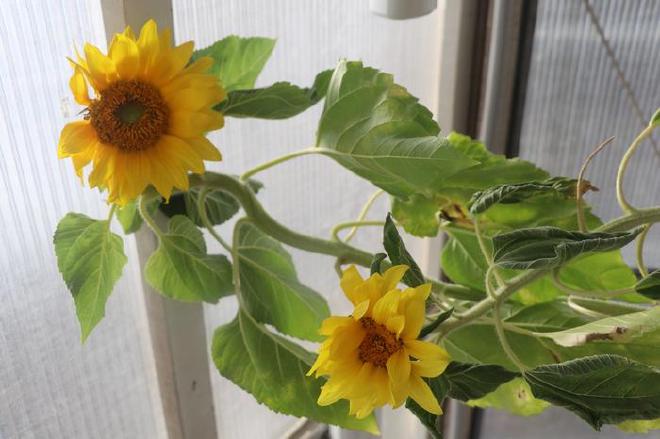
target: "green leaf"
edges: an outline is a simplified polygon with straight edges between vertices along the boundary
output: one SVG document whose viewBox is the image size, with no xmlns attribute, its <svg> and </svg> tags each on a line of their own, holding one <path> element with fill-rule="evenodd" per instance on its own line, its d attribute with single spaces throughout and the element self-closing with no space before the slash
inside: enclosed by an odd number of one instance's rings
<svg viewBox="0 0 660 439">
<path fill-rule="evenodd" d="M 612 233 L 584 233 L 564 230 L 554 227 L 540 227 L 536 228 L 522 229 L 507 233 L 500 234 L 493 237 L 494 260 L 497 265 L 507 268 L 521 269 L 544 268 L 556 267 L 583 253 L 590 252 L 604 252 L 621 248 L 630 242 L 643 230 L 638 228 L 631 231 Z"/>
<path fill-rule="evenodd" d="M 625 432 L 630 433 L 647 433 L 652 430 L 660 430 L 660 418 L 657 419 L 649 420 L 625 421 L 619 424 L 617 424 L 617 428 Z"/>
<path fill-rule="evenodd" d="M 223 255 L 208 255 L 203 236 L 192 221 L 185 216 L 177 215 L 170 219 L 168 232 L 160 236 L 158 248 L 148 259 L 145 269 L 145 277 L 151 286 L 163 294 L 173 299 L 186 302 L 196 302 L 203 301 L 215 303 L 222 297 L 233 293 L 231 262 Z"/>
<path fill-rule="evenodd" d="M 59 269 L 68 288 L 73 296 L 81 329 L 81 335 L 83 342 L 104 316 L 106 302 L 127 261 L 124 251 L 123 240 L 109 230 L 109 222 L 92 219 L 82 214 L 68 213 L 58 224 L 54 237 L 55 250 Z"/>
<path fill-rule="evenodd" d="M 229 91 L 227 99 L 216 108 L 226 116 L 241 118 L 284 119 L 292 117 L 301 113 L 318 102 L 324 97 L 332 70 L 328 70 L 317 75 L 314 85 L 310 88 L 302 88 L 287 82 L 279 82 L 264 88 Z"/>
<path fill-rule="evenodd" d="M 576 311 L 563 300 L 556 300 L 554 301 L 541 303 L 525 307 L 516 311 L 510 316 L 506 318 L 506 322 L 514 324 L 518 327 L 526 330 L 538 333 L 550 333 L 580 326 L 587 324 L 595 318 L 587 316 Z M 539 336 L 544 336 L 544 334 L 536 334 Z"/>
<path fill-rule="evenodd" d="M 335 70 L 329 85 L 324 108 L 317 133 L 317 145 L 322 153 L 333 158 L 343 166 L 393 195 L 404 197 L 417 193 L 431 192 L 440 182 L 477 163 L 450 146 L 447 141 L 438 137 L 439 129 L 429 110 L 424 107 L 402 87 L 393 82 L 392 76 L 364 66 L 359 62 L 342 61 Z"/>
<path fill-rule="evenodd" d="M 480 142 L 472 139 L 468 136 L 453 132 L 446 138 L 453 148 L 476 162 L 476 165 L 457 174 L 450 180 L 446 181 L 445 188 L 452 188 L 471 189 L 465 194 L 467 202 L 475 190 L 480 190 L 502 184 L 511 184 L 545 180 L 550 177 L 548 173 L 529 162 L 516 158 L 508 159 L 502 155 L 496 155 L 492 153 Z"/>
<path fill-rule="evenodd" d="M 644 296 L 653 300 L 660 300 L 660 270 L 656 270 L 645 277 L 638 282 L 635 286 L 635 290 L 640 294 Z"/>
<path fill-rule="evenodd" d="M 421 339 L 425 337 L 434 331 L 440 324 L 448 319 L 453 314 L 454 309 L 453 307 L 439 314 L 434 321 L 423 327 L 420 332 L 419 337 Z"/>
<path fill-rule="evenodd" d="M 468 405 L 475 407 L 500 409 L 519 416 L 531 416 L 538 415 L 551 405 L 543 400 L 535 399 L 529 386 L 522 378 L 516 378 L 511 381 L 501 385 L 496 390 L 481 398 L 469 401 Z"/>
<path fill-rule="evenodd" d="M 257 77 L 270 57 L 275 44 L 275 39 L 258 37 L 244 38 L 232 35 L 216 42 L 211 46 L 194 52 L 191 62 L 206 55 L 214 59 L 214 63 L 209 72 L 219 78 L 224 88 L 227 92 L 234 90 L 253 88 Z"/>
<path fill-rule="evenodd" d="M 514 184 L 505 184 L 492 187 L 483 191 L 476 192 L 470 201 L 470 212 L 475 215 L 485 212 L 492 206 L 499 203 L 506 204 L 518 203 L 526 199 L 534 197 L 544 197 L 551 201 L 555 198 L 575 198 L 577 191 L 577 180 L 559 177 L 555 177 L 541 182 L 533 182 Z M 587 181 L 585 188 L 591 188 Z"/>
<path fill-rule="evenodd" d="M 634 338 L 656 330 L 660 328 L 660 307 L 655 307 L 644 311 L 606 318 L 587 323 L 586 324 L 562 331 L 554 332 L 537 333 L 538 336 L 552 339 L 556 343 L 561 346 L 568 347 L 577 346 L 598 340 L 617 341 L 615 342 L 624 343 Z"/>
<path fill-rule="evenodd" d="M 255 226 L 246 222 L 240 222 L 234 232 L 237 236 L 235 250 L 240 260 L 239 266 L 241 294 L 245 308 L 258 322 L 271 324 L 280 332 L 304 339 L 318 341 L 323 340 L 318 331 L 322 321 L 329 316 L 329 308 L 322 296 L 299 282 L 292 259 L 281 244 L 263 233 Z"/>
<path fill-rule="evenodd" d="M 445 380 L 448 384 L 448 396 L 457 400 L 466 401 L 480 398 L 494 391 L 501 385 L 514 379 L 519 376 L 519 373 L 510 371 L 496 365 L 486 365 L 451 362 L 443 374 L 433 380 L 440 378 Z"/>
<path fill-rule="evenodd" d="M 502 349 L 493 324 L 477 323 L 463 326 L 451 332 L 443 338 L 442 343 L 454 361 L 475 364 L 490 364 L 502 366 L 512 371 L 518 370 Z M 507 339 L 513 350 L 525 365 L 532 367 L 555 362 L 557 354 L 548 349 L 545 344 L 534 337 L 506 330 Z"/>
<path fill-rule="evenodd" d="M 415 236 L 420 236 L 433 237 L 437 236 L 439 228 L 439 220 L 438 216 L 440 207 L 438 203 L 433 199 L 419 194 L 415 194 L 404 200 L 398 197 L 392 197 L 392 215 L 405 231 Z"/>
<path fill-rule="evenodd" d="M 454 282 L 468 286 L 478 291 L 485 292 L 485 275 L 488 265 L 479 246 L 476 236 L 473 232 L 456 227 L 451 227 L 446 230 L 450 239 L 443 248 L 441 256 L 441 265 L 443 272 Z M 486 239 L 487 243 L 490 244 L 490 239 Z M 485 294 L 480 297 L 485 297 Z"/>
<path fill-rule="evenodd" d="M 221 374 L 247 392 L 253 395 L 257 401 L 264 404 L 274 411 L 300 417 L 306 417 L 319 422 L 336 425 L 346 428 L 367 431 L 377 435 L 378 429 L 373 415 L 361 420 L 349 415 L 348 402 L 343 400 L 328 406 L 319 406 L 317 402 L 321 386 L 325 383 L 325 379 L 315 379 L 306 375 L 314 359 L 312 354 L 282 337 L 270 332 L 244 311 L 239 311 L 237 318 L 230 323 L 217 329 L 213 337 L 212 350 L 213 361 Z"/>
<path fill-rule="evenodd" d="M 416 402 L 412 399 L 408 398 L 404 406 L 415 415 L 427 429 L 430 435 L 435 439 L 443 439 L 441 416 L 436 415 L 425 410 Z M 443 379 L 432 379 L 434 380 L 425 379 L 437 401 L 442 404 L 443 399 L 444 400 L 449 389 L 447 381 Z"/>
<path fill-rule="evenodd" d="M 236 199 L 227 193 L 219 189 L 213 188 L 207 194 L 205 200 L 205 207 L 209 221 L 214 225 L 220 225 L 233 217 L 239 211 L 241 206 Z M 185 215 L 195 223 L 198 227 L 203 227 L 198 211 L 198 205 L 199 195 L 202 189 L 201 187 L 193 187 L 189 191 L 175 193 L 170 199 L 169 203 L 160 205 L 160 209 L 170 218 L 179 215 Z M 256 194 L 263 186 L 260 182 L 252 179 L 248 179 L 247 184 Z"/>
<path fill-rule="evenodd" d="M 406 265 L 410 268 L 403 277 L 403 281 L 408 285 L 414 287 L 424 284 L 426 281 L 422 272 L 418 265 L 407 250 L 389 213 L 384 227 L 383 245 L 393 265 L 401 264 Z"/>
<path fill-rule="evenodd" d="M 604 424 L 618 423 L 628 420 L 650 420 L 660 417 L 660 370 L 628 359 L 624 357 L 612 355 L 602 355 L 577 359 L 559 364 L 545 365 L 525 372 L 524 377 L 529 384 L 535 396 L 572 411 L 598 430 Z"/>
<path fill-rule="evenodd" d="M 383 253 L 376 253 L 373 257 L 370 269 L 372 275 L 376 273 L 381 273 L 381 262 L 387 258 L 387 254 Z"/>
</svg>

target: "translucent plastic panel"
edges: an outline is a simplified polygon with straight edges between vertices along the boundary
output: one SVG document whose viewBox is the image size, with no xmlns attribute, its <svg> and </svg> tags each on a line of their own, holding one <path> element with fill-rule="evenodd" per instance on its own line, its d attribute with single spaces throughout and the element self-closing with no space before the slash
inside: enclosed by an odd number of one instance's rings
<svg viewBox="0 0 660 439">
<path fill-rule="evenodd" d="M 66 0 L 2 0 L 0 10 L 0 439 L 25 438 L 163 438 L 164 432 L 149 346 L 134 241 L 126 239 L 126 253 L 131 260 L 107 305 L 105 318 L 83 346 L 71 296 L 61 279 L 52 247 L 52 237 L 58 220 L 68 211 L 82 212 L 96 218 L 105 218 L 107 209 L 98 193 L 81 187 L 69 162 L 59 161 L 55 153 L 59 132 L 65 122 L 77 117 L 80 110 L 69 96 L 68 85 L 70 70 L 65 57 L 71 55 L 74 43 L 89 41 L 105 47 L 105 37 L 99 2 Z"/>
<path fill-rule="evenodd" d="M 616 171 L 621 156 L 643 126 L 636 114 L 581 1 L 562 1 L 540 0 L 532 53 L 531 67 L 524 110 L 520 155 L 537 163 L 555 174 L 576 176 L 585 156 L 604 139 L 616 135 L 614 142 L 592 162 L 587 178 L 601 190 L 587 195 L 587 200 L 596 206 L 596 213 L 608 220 L 621 214 L 614 197 Z M 660 83 L 657 79 L 660 63 L 657 53 L 660 42 L 660 3 L 652 0 L 620 1 L 591 1 L 605 34 L 643 112 L 645 125 L 660 104 Z M 646 142 L 632 161 L 625 182 L 626 193 L 634 206 L 659 205 L 660 199 L 660 135 L 655 134 L 656 147 Z M 646 246 L 648 263 L 656 267 L 660 265 L 660 227 L 651 230 Z M 623 250 L 632 263 L 633 246 Z"/>
<path fill-rule="evenodd" d="M 175 35 L 179 41 L 194 39 L 200 48 L 230 34 L 276 37 L 278 41 L 272 57 L 258 81 L 261 87 L 284 79 L 303 86 L 311 85 L 316 73 L 335 66 L 339 58 L 362 59 L 365 64 L 393 73 L 397 82 L 405 86 L 434 112 L 436 106 L 439 42 L 438 12 L 410 21 L 393 21 L 371 14 L 366 1 L 344 0 L 323 1 L 295 0 L 234 0 L 221 2 L 210 0 L 175 0 L 174 5 Z M 302 232 L 328 237 L 334 223 L 353 220 L 375 188 L 346 171 L 328 158 L 307 156 L 285 164 L 257 176 L 267 185 L 259 197 L 276 219 Z M 288 121 L 263 121 L 228 119 L 225 128 L 211 138 L 222 150 L 225 161 L 212 168 L 236 173 L 283 154 L 314 145 L 316 128 L 321 109 L 320 105 Z M 294 420 L 277 415 L 256 404 L 252 398 L 221 377 L 212 365 L 215 399 L 219 432 L 227 437 L 278 437 Z M 327 297 L 335 312 L 348 312 L 348 304 L 339 290 L 332 258 L 293 252 L 301 280 Z M 220 324 L 232 318 L 234 311 L 228 304 L 206 308 L 209 334 Z M 359 232 L 355 244 L 371 251 L 380 249 L 381 231 L 376 228 Z M 371 219 L 384 219 L 387 201 L 384 196 L 371 215 Z M 229 227 L 223 227 L 223 233 L 228 233 Z"/>
</svg>

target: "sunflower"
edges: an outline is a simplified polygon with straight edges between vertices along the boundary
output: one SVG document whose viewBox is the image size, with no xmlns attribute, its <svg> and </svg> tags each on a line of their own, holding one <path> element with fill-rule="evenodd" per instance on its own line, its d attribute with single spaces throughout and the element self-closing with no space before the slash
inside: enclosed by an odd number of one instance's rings
<svg viewBox="0 0 660 439">
<path fill-rule="evenodd" d="M 328 337 L 320 347 L 318 358 L 308 373 L 329 376 L 318 399 L 318 405 L 329 405 L 341 399 L 350 400 L 350 414 L 362 419 L 369 415 L 373 409 L 386 404 L 398 408 L 409 396 L 430 413 L 442 414 L 441 407 L 428 385 L 423 379 L 437 376 L 444 371 L 449 361 L 448 353 L 438 345 L 417 339 L 424 322 L 425 312 L 425 302 L 431 291 L 431 284 L 426 284 L 401 291 L 396 287 L 409 267 L 400 264 L 389 269 L 382 275 L 377 273 L 364 280 L 353 265 L 342 273 L 341 286 L 345 294 L 354 306 L 353 314 L 347 317 L 331 316 L 322 323 L 320 333 Z"/>
<path fill-rule="evenodd" d="M 90 186 L 108 190 L 108 202 L 123 205 L 139 196 L 148 185 L 152 185 L 167 200 L 175 187 L 182 190 L 188 190 L 188 171 L 204 173 L 204 160 L 221 160 L 220 152 L 205 138 L 205 133 L 223 127 L 223 115 L 211 108 L 224 99 L 225 93 L 217 79 L 206 72 L 213 63 L 212 58 L 202 57 L 189 64 L 193 51 L 193 42 L 188 42 L 173 48 L 169 29 L 159 33 L 155 21 L 149 20 L 143 27 L 137 40 L 129 26 L 123 33 L 114 35 L 107 56 L 91 44 L 84 45 L 84 57 L 78 54 L 76 61 L 69 59 L 74 72 L 69 84 L 77 103 L 86 107 L 83 119 L 69 123 L 62 130 L 58 146 L 59 158 L 71 157 L 77 174 L 82 178 L 83 168 L 91 162 L 94 166 L 89 176 Z M 94 92 L 93 98 L 89 94 L 90 85 Z"/>
</svg>

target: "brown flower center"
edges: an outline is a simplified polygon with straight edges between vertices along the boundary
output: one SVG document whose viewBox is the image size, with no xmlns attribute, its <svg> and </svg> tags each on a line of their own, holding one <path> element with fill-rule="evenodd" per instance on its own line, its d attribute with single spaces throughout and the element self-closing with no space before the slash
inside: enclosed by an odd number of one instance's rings
<svg viewBox="0 0 660 439">
<path fill-rule="evenodd" d="M 100 140 L 104 143 L 113 145 L 124 152 L 138 152 L 149 148 L 155 144 L 168 129 L 170 110 L 157 89 L 152 85 L 139 81 L 117 81 L 101 92 L 100 98 L 93 101 L 89 107 L 86 117 L 94 128 Z"/>
<path fill-rule="evenodd" d="M 398 339 L 396 335 L 388 330 L 385 326 L 377 323 L 369 317 L 365 317 L 358 320 L 367 333 L 363 340 L 359 346 L 358 351 L 359 359 L 363 362 L 369 362 L 378 367 L 385 367 L 390 356 L 402 348 L 403 344 L 402 340 Z"/>
</svg>

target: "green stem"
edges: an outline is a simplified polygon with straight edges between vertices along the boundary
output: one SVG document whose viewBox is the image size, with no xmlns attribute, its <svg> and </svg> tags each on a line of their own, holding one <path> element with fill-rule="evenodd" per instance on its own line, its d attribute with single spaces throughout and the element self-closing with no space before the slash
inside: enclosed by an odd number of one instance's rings
<svg viewBox="0 0 660 439">
<path fill-rule="evenodd" d="M 503 278 L 497 270 L 497 268 L 494 264 L 493 258 L 491 253 L 487 247 L 484 239 L 480 229 L 480 225 L 477 216 L 474 216 L 473 221 L 475 234 L 481 251 L 489 267 L 488 272 L 491 272 L 491 270 L 497 281 L 499 287 L 505 283 Z M 488 274 L 487 272 L 486 281 L 488 283 Z"/>
<path fill-rule="evenodd" d="M 641 225 L 660 222 L 660 206 L 649 208 L 642 208 L 611 221 L 599 227 L 594 231 L 601 232 L 609 232 L 626 231 Z"/>
<path fill-rule="evenodd" d="M 336 224 L 331 231 L 331 234 L 334 240 L 338 241 L 342 241 L 338 233 L 347 228 L 352 228 L 351 232 L 347 236 L 343 241 L 345 244 L 349 241 L 352 236 L 351 233 L 356 230 L 360 227 L 369 226 L 384 226 L 386 222 L 380 221 L 353 221 Z"/>
<path fill-rule="evenodd" d="M 554 269 L 551 274 L 551 279 L 555 287 L 568 294 L 571 295 L 583 297 L 598 298 L 609 298 L 628 293 L 633 292 L 635 288 L 627 288 L 615 290 L 603 291 L 593 291 L 577 290 L 570 287 L 564 283 L 560 278 L 558 269 Z"/>
<path fill-rule="evenodd" d="M 459 315 L 455 318 L 447 320 L 441 324 L 441 332 L 445 334 L 474 320 L 487 313 L 493 306 L 496 300 L 489 296 L 476 304 L 466 312 Z M 536 269 L 527 271 L 511 279 L 504 285 L 500 287 L 494 292 L 494 296 L 503 301 L 524 286 L 547 274 L 547 270 Z"/>
<path fill-rule="evenodd" d="M 141 195 L 138 207 L 140 214 L 151 230 L 156 234 L 159 239 L 162 239 L 163 233 L 158 225 L 153 218 L 149 213 L 146 205 L 149 198 L 143 195 Z"/>
<path fill-rule="evenodd" d="M 204 187 L 199 194 L 197 204 L 198 214 L 203 224 L 208 231 L 216 240 L 226 250 L 232 254 L 232 248 L 215 230 L 213 225 L 210 221 L 206 209 L 205 200 L 210 190 L 208 187 Z"/>
<path fill-rule="evenodd" d="M 190 175 L 191 186 L 208 186 L 225 192 L 233 196 L 242 206 L 248 218 L 265 233 L 283 243 L 305 251 L 329 255 L 338 258 L 344 263 L 348 264 L 352 263 L 366 267 L 370 267 L 373 258 L 372 254 L 356 248 L 342 242 L 327 240 L 302 234 L 289 229 L 273 219 L 258 201 L 253 191 L 245 184 L 234 177 L 225 174 L 208 172 L 202 176 Z M 451 296 L 453 291 L 459 297 L 469 293 L 469 288 L 459 285 L 451 284 L 437 280 L 427 279 L 433 285 L 433 292 L 444 293 Z M 387 269 L 387 264 L 383 263 L 383 269 Z"/>
<path fill-rule="evenodd" d="M 637 210 L 626 200 L 623 188 L 623 182 L 626 170 L 630 160 L 639 146 L 645 138 L 649 137 L 657 125 L 653 124 L 648 126 L 637 136 L 624 155 L 619 166 L 616 179 L 616 195 L 619 204 L 624 213 L 631 213 Z"/>
<path fill-rule="evenodd" d="M 115 213 L 117 206 L 116 204 L 112 204 L 109 210 L 107 218 L 108 226 L 109 228 L 110 224 L 110 223 Z"/>
<path fill-rule="evenodd" d="M 586 171 L 591 160 L 609 144 L 615 137 L 610 137 L 604 141 L 591 152 L 586 158 L 579 171 L 576 186 L 576 204 L 578 225 L 580 232 L 587 232 L 586 220 L 582 200 L 583 191 L 582 190 L 582 185 Z"/>
<path fill-rule="evenodd" d="M 319 153 L 318 148 L 309 148 L 283 155 L 249 170 L 244 173 L 240 176 L 240 181 L 245 181 L 249 178 L 262 171 L 268 169 L 281 163 L 285 162 L 294 158 L 306 155 Z"/>
<path fill-rule="evenodd" d="M 500 308 L 501 304 L 501 300 L 497 300 L 493 307 L 494 313 L 494 324 L 498 338 L 503 349 L 505 353 L 514 364 L 521 372 L 527 370 L 527 368 L 522 362 L 512 348 L 509 343 L 507 339 L 506 334 L 504 330 L 503 323 L 501 316 Z"/>
<path fill-rule="evenodd" d="M 364 220 L 369 211 L 375 202 L 384 192 L 381 188 L 371 195 L 361 210 L 356 221 L 360 222 Z M 353 237 L 359 228 L 357 226 L 352 228 L 346 236 L 344 242 L 348 243 Z"/>
<path fill-rule="evenodd" d="M 644 253 L 644 246 L 646 237 L 652 225 L 649 224 L 644 227 L 644 229 L 637 238 L 636 246 L 636 261 L 639 272 L 644 277 L 648 276 L 649 272 L 645 265 L 643 253 Z"/>
</svg>

